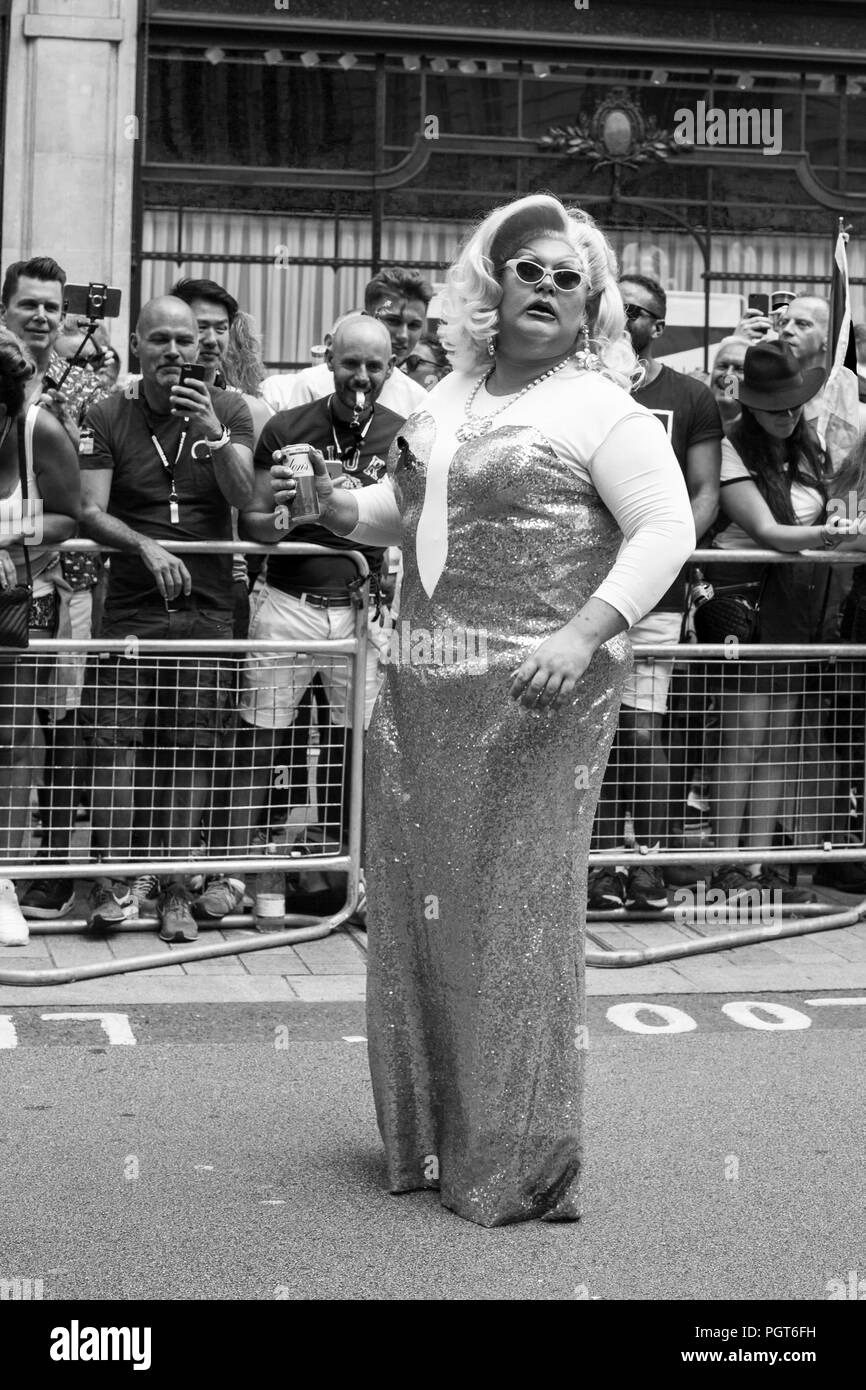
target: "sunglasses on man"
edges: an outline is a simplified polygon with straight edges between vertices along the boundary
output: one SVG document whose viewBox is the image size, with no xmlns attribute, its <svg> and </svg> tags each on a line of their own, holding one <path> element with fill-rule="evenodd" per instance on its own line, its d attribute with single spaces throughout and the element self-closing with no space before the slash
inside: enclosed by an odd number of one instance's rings
<svg viewBox="0 0 866 1390">
<path fill-rule="evenodd" d="M 540 285 L 548 275 L 556 289 L 567 293 L 576 291 L 587 279 L 582 271 L 569 268 L 560 268 L 553 270 L 527 258 L 513 258 L 505 261 L 505 266 L 512 269 L 518 280 L 527 285 Z"/>
<path fill-rule="evenodd" d="M 663 321 L 663 316 L 657 315 L 642 306 L 626 303 L 624 307 L 626 318 L 629 322 L 633 322 L 643 315 L 647 316 L 655 322 L 659 322 Z"/>
<path fill-rule="evenodd" d="M 409 372 L 415 372 L 421 365 L 431 372 L 441 376 L 451 371 L 449 366 L 441 366 L 431 360 L 416 354 L 411 354 L 404 359 L 401 365 Z"/>
</svg>

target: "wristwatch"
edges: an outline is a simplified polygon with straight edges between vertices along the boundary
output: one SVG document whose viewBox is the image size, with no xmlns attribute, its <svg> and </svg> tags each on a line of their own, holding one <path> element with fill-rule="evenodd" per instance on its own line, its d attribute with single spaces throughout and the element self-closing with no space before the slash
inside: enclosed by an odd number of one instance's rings
<svg viewBox="0 0 866 1390">
<path fill-rule="evenodd" d="M 228 445 L 231 441 L 231 432 L 224 424 L 221 436 L 216 441 L 207 439 L 204 441 L 211 452 L 215 452 Z"/>
</svg>

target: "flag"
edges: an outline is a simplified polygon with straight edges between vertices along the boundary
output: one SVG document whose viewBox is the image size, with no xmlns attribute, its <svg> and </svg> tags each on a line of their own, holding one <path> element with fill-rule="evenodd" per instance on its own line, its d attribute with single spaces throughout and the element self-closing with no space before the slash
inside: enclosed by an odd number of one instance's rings
<svg viewBox="0 0 866 1390">
<path fill-rule="evenodd" d="M 827 349 L 829 375 L 818 400 L 818 411 L 815 425 L 829 453 L 833 466 L 837 468 L 857 441 L 859 434 L 859 398 L 846 246 L 848 236 L 841 228 L 842 218 L 835 246 L 831 288 Z"/>
</svg>

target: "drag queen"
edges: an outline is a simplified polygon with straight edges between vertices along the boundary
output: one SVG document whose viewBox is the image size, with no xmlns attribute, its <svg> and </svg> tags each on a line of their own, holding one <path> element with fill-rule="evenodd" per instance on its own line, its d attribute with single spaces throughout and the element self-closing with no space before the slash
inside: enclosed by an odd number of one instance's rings
<svg viewBox="0 0 866 1390">
<path fill-rule="evenodd" d="M 362 490 L 333 490 L 322 458 L 314 456 L 324 523 L 337 534 L 381 545 L 403 542 L 405 564 L 397 648 L 369 732 L 366 759 L 367 874 L 369 911 L 368 1033 L 374 1094 L 392 1192 L 435 1188 L 448 1208 L 481 1225 L 578 1218 L 584 1054 L 584 918 L 589 837 L 629 658 L 621 633 L 653 607 L 692 550 L 695 536 L 682 475 L 661 425 L 628 395 L 636 362 L 626 341 L 614 254 L 592 219 L 549 196 L 532 196 L 495 211 L 476 229 L 449 273 L 442 336 L 455 368 L 405 426 L 382 484 Z M 276 503 L 290 500 L 294 486 L 279 465 L 272 473 Z"/>
</svg>

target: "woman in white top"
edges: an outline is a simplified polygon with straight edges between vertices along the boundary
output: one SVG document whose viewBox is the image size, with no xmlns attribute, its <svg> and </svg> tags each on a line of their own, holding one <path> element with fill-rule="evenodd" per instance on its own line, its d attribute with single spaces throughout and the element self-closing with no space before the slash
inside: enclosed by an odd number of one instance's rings
<svg viewBox="0 0 866 1390">
<path fill-rule="evenodd" d="M 0 590 L 27 582 L 23 546 L 26 542 L 33 581 L 30 615 L 31 636 L 42 638 L 56 635 L 57 592 L 45 573 L 56 559 L 55 545 L 76 533 L 79 503 L 79 469 L 76 453 L 62 425 L 47 411 L 34 406 L 24 414 L 25 390 L 35 368 L 18 341 L 7 329 L 0 329 Z M 19 858 L 25 829 L 28 823 L 30 794 L 34 776 L 34 736 L 38 708 L 52 704 L 46 685 L 52 680 L 53 659 L 0 652 L 0 858 Z M 29 936 L 12 881 L 0 878 L 0 945 L 23 945 Z M 28 503 L 24 506 L 19 461 L 19 419 L 25 423 L 22 451 L 28 478 Z"/>
<path fill-rule="evenodd" d="M 739 397 L 742 413 L 722 447 L 720 508 L 730 523 L 713 541 L 717 549 L 773 549 L 790 552 L 826 547 L 863 548 L 866 538 L 859 535 L 857 517 L 847 518 L 827 504 L 835 489 L 826 453 L 804 415 L 804 404 L 822 388 L 826 373 L 818 367 L 803 372 L 789 347 L 781 342 L 755 344 L 746 351 Z M 795 889 L 775 870 L 760 863 L 759 848 L 771 845 L 784 792 L 786 756 L 806 694 L 807 671 L 803 663 L 763 663 L 740 659 L 727 664 L 720 692 L 721 746 L 715 781 L 716 844 L 719 849 L 753 848 L 757 859 L 746 866 L 721 865 L 713 875 L 713 886 L 724 891 L 732 903 L 759 888 L 788 900 L 806 900 L 811 894 Z M 831 640 L 842 594 L 838 569 L 815 563 L 761 567 L 716 566 L 708 571 L 713 583 L 761 582 L 759 641 L 780 644 Z"/>
<path fill-rule="evenodd" d="M 362 491 L 333 490 L 322 457 L 313 455 L 324 521 L 335 533 L 381 545 L 403 542 L 405 574 L 391 657 L 366 747 L 370 1060 L 391 1190 L 439 1189 L 445 1206 L 482 1225 L 577 1218 L 581 1143 L 584 915 L 589 837 L 630 653 L 620 634 L 653 606 L 694 546 L 694 527 L 681 473 L 662 426 L 627 394 L 636 359 L 624 337 L 624 314 L 612 250 L 590 217 L 539 194 L 495 211 L 473 233 L 449 275 L 443 337 L 455 367 L 407 422 L 392 454 L 387 481 Z M 289 500 L 294 488 L 280 467 L 273 472 L 276 502 Z"/>
</svg>

